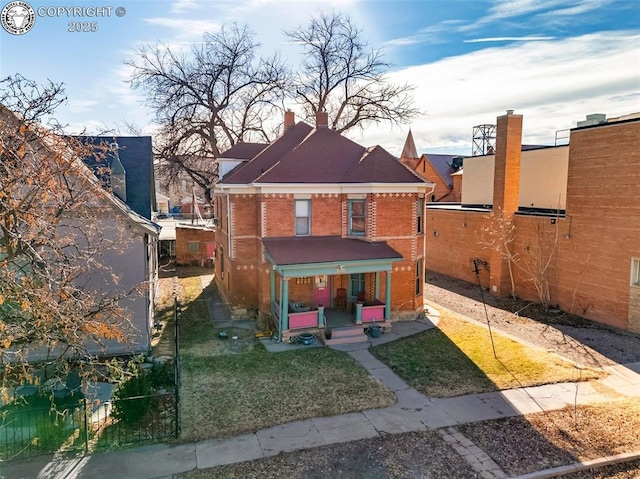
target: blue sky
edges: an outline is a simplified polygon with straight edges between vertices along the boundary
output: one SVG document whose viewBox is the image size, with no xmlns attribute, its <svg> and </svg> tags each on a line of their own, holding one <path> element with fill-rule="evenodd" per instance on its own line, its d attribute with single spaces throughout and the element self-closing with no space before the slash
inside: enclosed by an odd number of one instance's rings
<svg viewBox="0 0 640 479">
<path fill-rule="evenodd" d="M 3 77 L 17 73 L 39 81 L 50 80 L 65 82 L 69 101 L 58 110 L 57 118 L 68 125 L 70 131 L 110 129 L 131 121 L 152 134 L 151 113 L 145 108 L 141 92 L 131 90 L 126 82 L 131 72 L 123 63 L 140 45 L 160 41 L 181 49 L 200 39 L 204 31 L 214 32 L 227 22 L 248 23 L 266 54 L 278 52 L 293 65 L 298 59 L 297 46 L 288 44 L 281 32 L 306 23 L 312 13 L 334 9 L 348 14 L 363 31 L 363 36 L 395 65 L 389 75 L 392 80 L 414 84 L 416 105 L 423 113 L 407 126 L 371 125 L 364 131 L 354 131 L 348 135 L 364 145 L 380 144 L 394 154 L 399 154 L 410 125 L 419 152 L 470 154 L 473 125 L 495 123 L 495 118 L 509 109 L 524 115 L 524 142 L 553 145 L 556 131 L 571 128 L 589 113 L 604 113 L 612 117 L 640 111 L 640 0 L 423 0 L 409 1 L 373 0 L 295 1 L 269 0 L 163 0 L 73 1 L 65 2 L 28 0 L 36 12 L 41 7 L 101 6 L 112 6 L 111 17 L 37 16 L 34 28 L 26 34 L 15 37 L 0 29 L 0 73 Z M 97 22 L 97 32 L 69 33 L 69 22 Z M 125 7 L 125 16 L 115 16 L 115 7 Z"/>
</svg>

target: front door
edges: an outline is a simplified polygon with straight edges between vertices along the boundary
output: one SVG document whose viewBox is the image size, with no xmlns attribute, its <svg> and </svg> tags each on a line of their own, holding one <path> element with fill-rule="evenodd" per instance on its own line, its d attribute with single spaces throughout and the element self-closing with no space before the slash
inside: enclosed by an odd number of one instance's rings
<svg viewBox="0 0 640 479">
<path fill-rule="evenodd" d="M 327 275 L 318 275 L 320 276 L 315 276 L 313 294 L 313 307 L 316 308 L 321 305 L 325 307 L 329 307 L 331 299 L 330 288 L 329 288 Z"/>
</svg>

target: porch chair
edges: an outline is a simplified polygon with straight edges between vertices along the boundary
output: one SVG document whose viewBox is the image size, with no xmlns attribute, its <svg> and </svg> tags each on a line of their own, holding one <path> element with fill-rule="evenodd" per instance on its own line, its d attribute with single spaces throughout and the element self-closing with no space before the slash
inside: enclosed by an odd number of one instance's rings
<svg viewBox="0 0 640 479">
<path fill-rule="evenodd" d="M 336 294 L 337 294 L 335 298 L 334 299 L 334 307 L 337 309 L 341 309 L 346 310 L 347 304 L 347 292 L 345 288 L 338 288 Z"/>
</svg>

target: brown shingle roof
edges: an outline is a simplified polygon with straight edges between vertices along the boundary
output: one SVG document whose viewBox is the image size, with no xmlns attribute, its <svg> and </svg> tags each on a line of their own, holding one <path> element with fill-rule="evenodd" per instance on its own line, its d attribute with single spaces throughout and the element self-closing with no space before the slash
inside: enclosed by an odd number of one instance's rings
<svg viewBox="0 0 640 479">
<path fill-rule="evenodd" d="M 284 134 L 250 161 L 228 174 L 220 183 L 227 184 L 271 183 L 421 183 L 426 181 L 403 165 L 393 156 L 380 147 L 366 148 L 348 139 L 328 128 L 315 129 L 303 123 L 299 123 L 284 132 Z"/>
<path fill-rule="evenodd" d="M 219 158 L 241 159 L 250 160 L 258 154 L 269 145 L 266 143 L 246 143 L 242 142 L 236 144 L 221 154 Z"/>
<path fill-rule="evenodd" d="M 267 254 L 275 265 L 289 265 L 314 263 L 339 262 L 385 259 L 394 260 L 402 259 L 402 255 L 389 246 L 386 242 L 370 242 L 356 239 L 344 238 L 337 236 L 310 236 L 312 237 L 267 238 L 262 239 Z"/>
<path fill-rule="evenodd" d="M 221 184 L 246 184 L 253 183 L 258 177 L 271 168 L 279 161 L 281 157 L 294 148 L 314 129 L 310 126 L 301 122 L 289 128 L 282 136 L 269 145 L 250 161 L 238 167 L 224 177 Z"/>
</svg>

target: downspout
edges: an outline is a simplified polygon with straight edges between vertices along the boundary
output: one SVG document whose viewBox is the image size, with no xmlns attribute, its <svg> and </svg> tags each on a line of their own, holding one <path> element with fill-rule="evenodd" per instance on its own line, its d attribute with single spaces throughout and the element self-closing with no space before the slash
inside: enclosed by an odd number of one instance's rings
<svg viewBox="0 0 640 479">
<path fill-rule="evenodd" d="M 433 194 L 436 185 L 433 183 L 430 191 L 425 194 L 424 208 L 423 217 L 424 222 L 423 227 L 423 277 L 422 279 L 423 283 L 422 292 L 423 302 L 422 309 L 424 313 L 425 289 L 426 278 L 427 250 L 427 231 L 426 198 L 429 195 Z"/>
<path fill-rule="evenodd" d="M 229 193 L 227 193 L 226 196 L 227 218 L 227 254 L 230 259 L 231 259 L 231 220 L 230 197 Z"/>
</svg>

